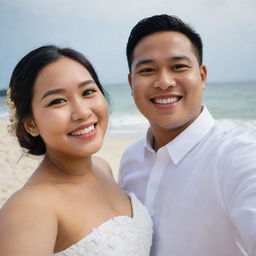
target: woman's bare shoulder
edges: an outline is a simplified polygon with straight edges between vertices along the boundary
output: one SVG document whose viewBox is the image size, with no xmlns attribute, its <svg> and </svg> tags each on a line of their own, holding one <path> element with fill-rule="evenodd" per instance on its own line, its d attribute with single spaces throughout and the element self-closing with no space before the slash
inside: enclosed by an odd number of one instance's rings
<svg viewBox="0 0 256 256">
<path fill-rule="evenodd" d="M 51 212 L 54 212 L 55 204 L 58 200 L 58 190 L 54 189 L 49 186 L 41 185 L 35 186 L 26 186 L 16 192 L 9 198 L 0 211 L 0 224 L 4 218 L 9 220 L 13 217 L 17 217 L 18 214 L 18 218 L 29 218 L 31 217 L 36 218 L 41 215 L 47 213 L 47 216 L 51 215 Z"/>
<path fill-rule="evenodd" d="M 0 256 L 5 252 L 9 255 L 25 255 L 26 250 L 29 250 L 34 253 L 39 251 L 40 247 L 46 256 L 52 251 L 55 241 L 57 233 L 57 229 L 58 223 L 54 208 L 54 199 L 57 193 L 53 193 L 51 198 L 50 194 L 52 191 L 48 188 L 40 186 L 29 186 L 21 189 L 12 195 L 5 204 L 0 211 L 0 224 L 1 228 L 0 233 Z M 29 241 L 33 241 L 28 249 L 25 245 Z M 19 249 L 24 247 L 24 251 L 23 250 Z M 11 243 L 15 240 L 15 244 Z M 26 255 L 33 255 L 29 253 Z"/>
</svg>

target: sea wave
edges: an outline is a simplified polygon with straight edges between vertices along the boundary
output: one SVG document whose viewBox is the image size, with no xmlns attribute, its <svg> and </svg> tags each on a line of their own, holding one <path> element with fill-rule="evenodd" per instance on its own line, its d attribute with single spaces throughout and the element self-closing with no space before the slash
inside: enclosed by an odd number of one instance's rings
<svg viewBox="0 0 256 256">
<path fill-rule="evenodd" d="M 113 134 L 144 134 L 149 126 L 149 124 L 147 120 L 142 114 L 138 113 L 129 114 L 125 113 L 114 113 L 110 115 L 110 120 L 108 129 L 108 133 Z M 245 120 L 243 119 L 219 119 L 218 122 L 221 126 L 230 127 L 235 127 L 233 126 L 246 130 L 251 130 L 256 131 L 256 120 L 254 119 L 249 119 Z M 9 115 L 7 111 L 0 111 L 0 119 L 3 120 L 7 120 L 9 119 Z"/>
<path fill-rule="evenodd" d="M 111 115 L 110 121 L 109 130 L 110 133 L 119 134 L 126 134 L 145 133 L 147 129 L 149 126 L 148 121 L 139 113 L 137 114 L 115 114 Z M 250 119 L 246 120 L 242 119 L 219 119 L 218 122 L 220 126 L 227 127 L 237 127 L 241 129 L 247 130 L 251 130 L 256 131 L 256 120 L 254 119 Z"/>
<path fill-rule="evenodd" d="M 108 127 L 108 132 L 112 134 L 132 134 L 145 133 L 147 129 L 149 126 L 149 124 L 147 120 L 143 115 L 139 114 L 129 114 L 122 113 L 118 114 L 112 114 L 110 118 L 109 129 Z"/>
</svg>

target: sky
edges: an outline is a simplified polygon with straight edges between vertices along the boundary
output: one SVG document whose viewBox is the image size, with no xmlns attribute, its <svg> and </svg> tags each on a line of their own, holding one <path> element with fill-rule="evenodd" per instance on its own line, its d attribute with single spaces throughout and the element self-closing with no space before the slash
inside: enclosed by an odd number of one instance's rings
<svg viewBox="0 0 256 256">
<path fill-rule="evenodd" d="M 132 28 L 141 19 L 152 15 L 165 13 L 177 16 L 194 27 L 201 36 L 204 44 L 204 63 L 208 68 L 208 82 L 233 82 L 256 81 L 256 74 L 254 65 L 256 54 L 256 0 L 178 0 L 91 0 L 0 0 L 0 89 L 7 88 L 12 71 L 19 60 L 30 51 L 45 44 L 55 44 L 61 47 L 71 47 L 85 54 L 94 66 L 103 84 L 116 83 L 126 83 L 128 70 L 125 53 L 127 39 Z"/>
</svg>

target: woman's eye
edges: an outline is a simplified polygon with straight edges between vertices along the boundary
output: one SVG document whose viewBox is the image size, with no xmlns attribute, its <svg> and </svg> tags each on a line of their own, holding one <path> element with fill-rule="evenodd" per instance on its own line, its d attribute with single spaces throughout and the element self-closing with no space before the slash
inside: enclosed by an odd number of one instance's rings
<svg viewBox="0 0 256 256">
<path fill-rule="evenodd" d="M 63 99 L 56 99 L 52 101 L 47 105 L 50 106 L 60 104 L 66 101 Z"/>
<path fill-rule="evenodd" d="M 88 89 L 83 92 L 83 96 L 86 96 L 91 94 L 97 91 L 94 89 Z"/>
</svg>

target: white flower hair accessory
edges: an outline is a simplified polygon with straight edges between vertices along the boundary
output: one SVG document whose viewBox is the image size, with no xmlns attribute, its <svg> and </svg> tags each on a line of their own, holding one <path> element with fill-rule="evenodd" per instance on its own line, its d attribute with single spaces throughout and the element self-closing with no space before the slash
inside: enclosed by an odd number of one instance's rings
<svg viewBox="0 0 256 256">
<path fill-rule="evenodd" d="M 9 110 L 9 123 L 7 128 L 9 133 L 12 133 L 10 134 L 15 135 L 18 121 L 17 117 L 16 108 L 14 103 L 11 99 L 11 91 L 10 87 L 7 91 L 7 95 L 6 104 L 8 106 Z"/>
</svg>

